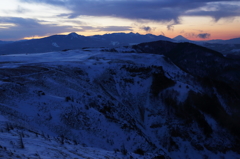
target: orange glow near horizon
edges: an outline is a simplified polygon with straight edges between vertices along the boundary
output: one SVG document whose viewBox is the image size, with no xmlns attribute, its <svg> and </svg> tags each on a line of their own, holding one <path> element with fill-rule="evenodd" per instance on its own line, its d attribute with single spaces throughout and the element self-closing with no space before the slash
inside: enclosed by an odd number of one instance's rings
<svg viewBox="0 0 240 159">
<path fill-rule="evenodd" d="M 182 17 L 182 24 L 176 26 L 176 32 L 180 33 L 178 34 L 174 34 L 174 36 L 176 36 L 180 34 L 189 39 L 190 40 L 208 40 L 219 39 L 226 40 L 234 38 L 239 38 L 240 36 L 240 28 L 239 30 L 240 23 L 240 19 L 239 17 L 234 19 L 222 19 L 216 22 L 212 18 L 208 17 Z M 204 33 L 209 33 L 210 37 L 205 39 L 201 39 L 195 36 Z"/>
<path fill-rule="evenodd" d="M 28 40 L 35 39 L 39 39 L 44 38 L 49 36 L 32 36 L 30 37 L 24 37 L 23 40 Z"/>
</svg>

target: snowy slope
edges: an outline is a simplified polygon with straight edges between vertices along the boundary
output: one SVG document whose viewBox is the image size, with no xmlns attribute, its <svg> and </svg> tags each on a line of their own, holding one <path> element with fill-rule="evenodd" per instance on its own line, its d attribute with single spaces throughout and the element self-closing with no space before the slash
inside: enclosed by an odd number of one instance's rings
<svg viewBox="0 0 240 159">
<path fill-rule="evenodd" d="M 223 157 L 228 158 L 236 158 L 240 156 L 233 149 L 235 138 L 231 136 L 228 130 L 222 129 L 216 120 L 204 112 L 191 108 L 185 114 L 194 112 L 199 118 L 189 114 L 190 122 L 182 117 L 183 111 L 188 104 L 184 101 L 189 101 L 190 95 L 203 94 L 209 89 L 202 86 L 200 82 L 193 76 L 181 70 L 163 55 L 140 53 L 123 53 L 119 50 L 126 52 L 128 48 L 116 49 L 121 52 L 105 52 L 97 48 L 89 50 L 75 50 L 34 54 L 0 55 L 0 106 L 1 120 L 4 125 L 9 122 L 16 126 L 8 130 L 2 128 L 0 145 L 15 155 L 31 157 L 38 155 L 42 158 L 52 157 L 79 158 L 89 157 L 128 158 L 132 157 L 137 158 L 151 158 L 155 156 L 169 158 L 193 158 L 200 159 L 204 157 L 215 158 Z M 19 141 L 19 131 L 24 133 L 26 137 L 22 137 L 25 148 L 20 149 L 7 141 L 11 140 L 15 143 Z M 41 134 L 38 138 L 34 132 Z M 9 155 L 2 151 L 2 155 Z M 223 135 L 228 137 L 222 139 Z M 177 111 L 181 112 L 180 117 Z M 74 145 L 74 141 L 79 145 Z M 209 125 L 212 131 L 209 130 Z"/>
<path fill-rule="evenodd" d="M 26 159 L 30 158 L 33 159 L 40 159 L 38 158 L 47 159 L 57 158 L 60 159 L 67 159 L 65 158 L 71 159 L 82 158 L 89 159 L 89 158 L 93 159 L 97 158 L 99 159 L 112 158 L 116 159 L 127 158 L 131 158 L 135 159 L 142 158 L 151 158 L 155 156 L 151 154 L 140 155 L 135 153 L 130 153 L 124 154 L 119 151 L 107 151 L 99 148 L 87 147 L 81 144 L 76 141 L 72 141 L 62 137 L 53 137 L 48 135 L 43 132 L 31 131 L 18 126 L 11 122 L 1 115 L 0 118 L 1 129 L 0 138 L 0 158 L 10 158 L 15 159 L 19 158 Z"/>
</svg>

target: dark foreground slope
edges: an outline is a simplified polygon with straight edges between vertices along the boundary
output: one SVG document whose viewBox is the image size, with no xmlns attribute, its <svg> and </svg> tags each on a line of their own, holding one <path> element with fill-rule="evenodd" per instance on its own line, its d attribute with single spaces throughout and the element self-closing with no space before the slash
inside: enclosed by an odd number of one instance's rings
<svg viewBox="0 0 240 159">
<path fill-rule="evenodd" d="M 157 42 L 143 43 L 132 47 L 138 52 L 150 53 L 164 55 L 170 59 L 176 65 L 186 72 L 190 73 L 190 74 L 200 78 L 204 78 L 221 81 L 232 85 L 232 88 L 240 87 L 239 78 L 240 80 L 240 60 L 231 58 L 224 57 L 221 53 L 211 50 L 207 48 L 190 43 L 175 43 L 164 41 L 155 41 Z"/>
<path fill-rule="evenodd" d="M 89 147 L 95 147 L 123 153 L 127 158 L 131 158 L 130 153 L 139 153 L 145 158 L 151 154 L 152 158 L 166 158 L 179 159 L 194 158 L 198 159 L 207 158 L 238 158 L 240 153 L 239 136 L 239 92 L 237 88 L 238 68 L 231 69 L 238 65 L 238 61 L 227 59 L 216 52 L 188 43 L 178 44 L 160 41 L 160 42 L 142 44 L 132 47 L 140 53 L 107 53 L 89 49 L 88 52 L 76 50 L 64 52 L 51 53 L 40 55 L 19 55 L 17 59 L 10 56 L 1 56 L 0 111 L 1 115 L 8 119 L 10 124 L 20 126 L 25 129 L 45 135 L 47 141 L 48 136 L 60 137 L 61 141 L 68 139 Z M 3 123 L 2 131 L 7 131 L 8 127 Z M 60 142 L 59 146 L 63 146 L 64 142 Z M 223 67 L 218 69 L 220 62 Z M 231 67 L 230 71 L 227 67 Z"/>
<path fill-rule="evenodd" d="M 194 95 L 192 96 L 191 100 L 195 99 L 200 101 L 196 101 L 194 105 L 198 105 L 202 107 L 203 111 L 210 114 L 219 120 L 223 120 L 221 124 L 232 130 L 236 135 L 240 135 L 240 129 L 239 124 L 240 118 L 238 117 L 240 113 L 240 90 L 239 92 L 240 84 L 240 60 L 236 59 L 228 58 L 224 57 L 221 53 L 193 44 L 189 43 L 174 43 L 163 41 L 156 41 L 158 42 L 144 43 L 132 47 L 139 52 L 159 54 L 165 55 L 167 57 L 176 65 L 183 70 L 198 79 L 202 86 L 209 88 L 205 95 L 213 97 L 204 102 L 201 99 L 202 94 Z M 233 111 L 229 114 L 226 113 L 218 108 L 214 107 L 221 104 L 230 107 Z M 221 100 L 217 100 L 217 98 L 221 98 Z"/>
</svg>

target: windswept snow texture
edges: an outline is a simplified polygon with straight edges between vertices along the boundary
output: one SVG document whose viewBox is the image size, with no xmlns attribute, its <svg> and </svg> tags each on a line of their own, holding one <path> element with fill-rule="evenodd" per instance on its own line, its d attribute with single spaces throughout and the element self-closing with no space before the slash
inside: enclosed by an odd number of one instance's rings
<svg viewBox="0 0 240 159">
<path fill-rule="evenodd" d="M 55 47 L 59 47 L 57 43 L 56 44 L 55 42 L 51 44 Z"/>
<path fill-rule="evenodd" d="M 196 159 L 209 158 L 230 158 L 235 159 L 239 158 L 236 148 L 235 139 L 228 130 L 222 128 L 216 119 L 188 104 L 191 103 L 190 97 L 205 93 L 209 88 L 205 87 L 193 76 L 181 70 L 163 55 L 140 53 L 129 53 L 105 52 L 95 48 L 87 50 L 75 50 L 34 54 L 0 55 L 0 120 L 1 124 L 0 139 L 0 156 L 16 158 L 151 158 L 164 158 L 181 159 L 192 158 Z M 189 115 L 189 118 L 184 117 Z"/>
<path fill-rule="evenodd" d="M 4 116 L 0 116 L 1 131 L 0 140 L 0 158 L 8 159 L 6 158 L 17 159 L 21 158 L 24 159 L 40 159 L 38 158 L 47 159 L 57 158 L 60 159 L 93 159 L 97 158 L 100 159 L 112 158 L 117 159 L 128 158 L 132 157 L 133 159 L 150 158 L 155 157 L 151 154 L 147 154 L 144 156 L 137 154 L 133 153 L 129 153 L 125 155 L 118 151 L 109 151 L 97 148 L 87 147 L 81 144 L 74 140 L 74 141 L 69 140 L 62 137 L 53 137 L 48 135 L 41 132 L 33 131 L 24 129 L 21 127 L 19 127 L 12 122 L 8 121 Z"/>
</svg>

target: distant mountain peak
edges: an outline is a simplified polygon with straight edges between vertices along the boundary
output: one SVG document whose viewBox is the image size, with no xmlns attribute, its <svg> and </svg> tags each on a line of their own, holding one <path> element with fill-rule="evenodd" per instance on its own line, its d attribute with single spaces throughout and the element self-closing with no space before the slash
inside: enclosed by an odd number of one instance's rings
<svg viewBox="0 0 240 159">
<path fill-rule="evenodd" d="M 179 35 L 174 38 L 173 39 L 173 40 L 182 41 L 188 41 L 190 40 L 181 35 Z"/>
<path fill-rule="evenodd" d="M 76 34 L 78 33 L 73 32 L 69 34 L 68 33 L 67 37 L 71 37 L 71 39 L 75 38 L 79 38 L 80 35 Z"/>
<path fill-rule="evenodd" d="M 138 32 L 134 33 L 135 32 L 131 32 L 127 34 L 132 35 L 140 35 Z"/>
</svg>

